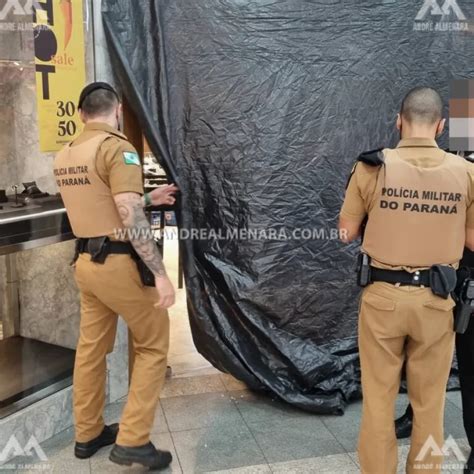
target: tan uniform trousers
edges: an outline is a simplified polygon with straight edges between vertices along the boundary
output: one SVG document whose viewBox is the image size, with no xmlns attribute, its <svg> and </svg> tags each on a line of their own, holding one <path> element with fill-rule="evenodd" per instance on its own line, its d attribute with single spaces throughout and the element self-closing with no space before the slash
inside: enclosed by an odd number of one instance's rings
<svg viewBox="0 0 474 474">
<path fill-rule="evenodd" d="M 445 393 L 453 356 L 454 343 L 452 299 L 445 300 L 434 295 L 430 289 L 410 286 L 397 287 L 387 283 L 377 282 L 368 286 L 362 294 L 359 321 L 359 346 L 362 376 L 363 402 L 362 420 L 358 448 L 362 474 L 395 474 L 397 470 L 397 443 L 394 425 L 396 400 L 399 389 L 403 364 L 406 360 L 406 373 L 409 397 L 414 413 L 411 447 L 407 461 L 406 472 L 410 474 L 415 472 L 424 474 L 439 473 L 443 458 L 432 454 L 431 449 L 421 460 L 419 455 L 425 443 L 431 435 L 441 449 L 444 443 L 443 423 L 444 417 Z"/>
<path fill-rule="evenodd" d="M 81 254 L 76 264 L 75 277 L 81 293 L 81 313 L 80 334 L 75 363 L 74 376 L 74 411 L 77 442 L 88 442 L 99 435 L 104 427 L 103 412 L 105 402 L 106 354 L 112 350 L 115 338 L 118 314 L 122 316 L 132 334 L 135 357 L 128 399 L 121 420 L 117 444 L 130 447 L 143 445 L 149 442 L 149 438 L 161 389 L 165 378 L 169 343 L 169 321 L 167 311 L 154 309 L 154 304 L 158 298 L 155 288 L 143 287 L 135 264 L 129 255 L 109 255 L 104 265 L 91 262 L 89 254 Z"/>
</svg>

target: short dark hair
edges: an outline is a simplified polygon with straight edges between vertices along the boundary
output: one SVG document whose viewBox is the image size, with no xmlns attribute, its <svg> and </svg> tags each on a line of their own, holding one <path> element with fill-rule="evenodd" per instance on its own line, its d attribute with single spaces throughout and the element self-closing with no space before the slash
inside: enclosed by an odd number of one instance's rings
<svg viewBox="0 0 474 474">
<path fill-rule="evenodd" d="M 408 93 L 403 100 L 400 113 L 405 120 L 412 123 L 420 123 L 430 125 L 434 124 L 442 119 L 443 113 L 443 102 L 441 97 L 437 91 L 429 87 L 416 87 L 408 92 Z"/>
<path fill-rule="evenodd" d="M 81 110 L 88 116 L 92 118 L 94 117 L 106 115 L 111 113 L 117 106 L 119 102 L 115 93 L 111 91 L 104 89 L 98 89 L 87 95 L 87 97 L 83 101 L 81 106 Z"/>
</svg>

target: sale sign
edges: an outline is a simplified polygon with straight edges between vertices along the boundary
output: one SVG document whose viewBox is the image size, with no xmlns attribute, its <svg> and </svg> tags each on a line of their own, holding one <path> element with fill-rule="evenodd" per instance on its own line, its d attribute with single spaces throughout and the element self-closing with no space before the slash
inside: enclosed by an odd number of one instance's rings
<svg viewBox="0 0 474 474">
<path fill-rule="evenodd" d="M 83 0 L 41 0 L 33 3 L 34 7 L 33 14 L 38 116 L 40 140 L 40 151 L 45 152 L 56 151 L 75 138 L 80 132 L 82 127 L 77 111 L 77 100 L 81 91 L 85 84 L 85 57 L 83 19 Z"/>
</svg>

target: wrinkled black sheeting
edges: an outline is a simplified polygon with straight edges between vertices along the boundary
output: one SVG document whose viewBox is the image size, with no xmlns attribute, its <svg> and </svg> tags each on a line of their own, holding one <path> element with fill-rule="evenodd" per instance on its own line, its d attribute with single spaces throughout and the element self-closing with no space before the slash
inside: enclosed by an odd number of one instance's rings
<svg viewBox="0 0 474 474">
<path fill-rule="evenodd" d="M 438 88 L 446 100 L 451 77 L 473 77 L 473 35 L 453 32 L 413 32 L 413 24 L 422 2 L 403 0 L 398 2 L 281 0 L 168 0 L 154 1 L 104 0 L 104 23 L 117 72 L 152 148 L 182 192 L 181 228 L 227 229 L 312 228 L 328 230 L 335 227 L 346 181 L 354 161 L 360 152 L 397 143 L 392 123 L 404 93 L 415 85 L 428 84 Z M 356 338 L 358 292 L 353 270 L 358 245 L 343 246 L 337 240 L 319 239 L 306 241 L 220 240 L 182 241 L 191 325 L 196 348 L 217 367 L 234 375 L 255 389 L 266 389 L 294 405 L 318 413 L 342 413 L 347 402 L 361 394 Z M 474 18 L 472 7 L 462 4 L 467 18 Z M 440 143 L 447 146 L 446 135 Z"/>
</svg>

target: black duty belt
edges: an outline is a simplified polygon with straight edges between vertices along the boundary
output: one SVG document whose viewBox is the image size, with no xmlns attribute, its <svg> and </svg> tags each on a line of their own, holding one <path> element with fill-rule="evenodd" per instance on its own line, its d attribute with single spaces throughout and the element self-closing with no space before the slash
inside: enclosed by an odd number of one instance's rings
<svg viewBox="0 0 474 474">
<path fill-rule="evenodd" d="M 374 282 L 379 281 L 394 284 L 399 284 L 404 286 L 408 285 L 413 286 L 421 286 L 430 287 L 430 270 L 417 271 L 412 273 L 402 270 L 388 270 L 371 267 L 371 280 Z"/>
<path fill-rule="evenodd" d="M 107 254 L 132 254 L 133 248 L 130 242 L 112 241 L 107 241 L 106 246 L 107 244 Z M 94 239 L 81 238 L 77 240 L 76 246 L 77 245 L 76 249 L 78 253 L 90 253 L 89 246 L 89 241 Z"/>
<path fill-rule="evenodd" d="M 92 238 L 79 238 L 76 242 L 76 250 L 72 264 L 76 263 L 81 253 L 88 253 L 91 257 L 91 262 L 98 264 L 104 264 L 108 256 L 112 254 L 128 254 L 136 263 L 139 274 L 143 285 L 153 287 L 155 286 L 155 275 L 149 269 L 136 252 L 130 242 L 111 241 L 107 236 Z"/>
</svg>

